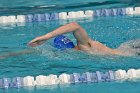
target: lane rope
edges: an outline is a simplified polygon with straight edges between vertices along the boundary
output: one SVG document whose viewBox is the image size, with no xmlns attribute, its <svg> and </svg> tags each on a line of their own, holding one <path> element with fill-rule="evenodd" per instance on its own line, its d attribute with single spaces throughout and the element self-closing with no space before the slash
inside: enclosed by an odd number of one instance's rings
<svg viewBox="0 0 140 93">
<path fill-rule="evenodd" d="M 105 16 L 103 17 L 108 16 L 116 16 L 131 15 L 139 15 L 140 13 L 140 7 L 134 7 L 136 8 L 129 7 L 127 8 L 122 8 L 106 9 L 91 10 L 79 11 L 64 12 L 56 13 L 52 13 L 36 14 L 20 15 L 14 16 L 16 15 L 6 16 L 0 16 L 0 23 L 11 23 L 26 22 L 39 22 L 53 20 L 65 20 L 72 19 L 83 18 L 96 17 Z"/>
<path fill-rule="evenodd" d="M 140 69 L 130 69 L 126 72 L 125 70 L 118 69 L 120 70 L 114 71 L 111 70 L 107 72 L 102 72 L 98 71 L 94 72 L 86 72 L 81 74 L 79 73 L 68 74 L 64 73 L 58 76 L 56 75 L 51 74 L 47 76 L 41 75 L 35 77 L 31 76 L 21 77 L 8 78 L 4 77 L 5 78 L 0 79 L 0 88 L 4 89 L 15 88 L 19 88 L 33 86 L 31 87 L 36 86 L 43 86 L 52 85 L 65 84 L 69 84 L 86 83 L 94 83 L 103 82 L 120 81 L 131 80 L 135 80 L 140 78 Z"/>
</svg>

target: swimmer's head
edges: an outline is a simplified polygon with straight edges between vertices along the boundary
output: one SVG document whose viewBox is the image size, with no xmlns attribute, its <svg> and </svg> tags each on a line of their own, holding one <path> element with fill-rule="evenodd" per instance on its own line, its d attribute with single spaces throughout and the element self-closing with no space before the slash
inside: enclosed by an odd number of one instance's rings
<svg viewBox="0 0 140 93">
<path fill-rule="evenodd" d="M 74 48 L 75 47 L 74 44 L 70 39 L 63 35 L 61 35 L 57 36 L 54 40 L 54 46 L 55 48 L 63 50 L 63 49 L 70 48 Z"/>
</svg>

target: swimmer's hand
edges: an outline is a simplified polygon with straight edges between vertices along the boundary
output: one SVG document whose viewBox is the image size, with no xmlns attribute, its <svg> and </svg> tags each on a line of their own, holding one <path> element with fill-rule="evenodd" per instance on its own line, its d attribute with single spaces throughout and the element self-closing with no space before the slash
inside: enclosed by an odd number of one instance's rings
<svg viewBox="0 0 140 93">
<path fill-rule="evenodd" d="M 32 47 L 34 47 L 42 44 L 46 41 L 44 40 L 43 40 L 39 37 L 38 37 L 34 39 L 27 44 Z"/>
</svg>

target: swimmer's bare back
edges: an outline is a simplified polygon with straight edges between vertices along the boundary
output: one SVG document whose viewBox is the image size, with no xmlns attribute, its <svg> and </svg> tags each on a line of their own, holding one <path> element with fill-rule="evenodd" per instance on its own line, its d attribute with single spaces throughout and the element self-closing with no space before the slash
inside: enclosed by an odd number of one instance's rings
<svg viewBox="0 0 140 93">
<path fill-rule="evenodd" d="M 93 40 L 91 40 L 87 34 L 87 33 L 80 25 L 75 22 L 71 22 L 73 23 L 70 23 L 60 27 L 53 31 L 42 36 L 37 37 L 28 43 L 28 45 L 34 47 L 39 45 L 43 43 L 44 43 L 44 41 L 59 35 L 71 32 L 73 32 L 73 34 L 77 41 L 77 46 L 74 48 L 76 49 L 84 51 L 91 54 L 99 54 L 103 55 L 110 54 L 122 55 L 124 54 L 120 51 L 115 49 L 112 49 L 108 47 L 97 41 Z"/>
</svg>

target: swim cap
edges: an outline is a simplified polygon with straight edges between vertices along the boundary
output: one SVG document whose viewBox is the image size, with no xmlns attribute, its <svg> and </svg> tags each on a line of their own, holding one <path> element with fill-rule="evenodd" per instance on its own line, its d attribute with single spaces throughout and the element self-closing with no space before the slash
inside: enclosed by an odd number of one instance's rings
<svg viewBox="0 0 140 93">
<path fill-rule="evenodd" d="M 58 49 L 63 49 L 61 50 L 68 48 L 74 48 L 74 45 L 72 41 L 65 36 L 64 35 L 61 35 L 57 36 L 54 40 L 54 47 Z"/>
</svg>

